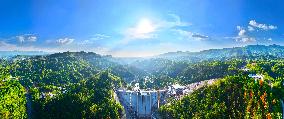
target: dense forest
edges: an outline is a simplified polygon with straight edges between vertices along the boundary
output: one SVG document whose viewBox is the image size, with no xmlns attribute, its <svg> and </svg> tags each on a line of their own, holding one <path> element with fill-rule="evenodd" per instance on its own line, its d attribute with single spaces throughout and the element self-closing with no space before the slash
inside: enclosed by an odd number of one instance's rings
<svg viewBox="0 0 284 119">
<path fill-rule="evenodd" d="M 28 56 L 18 56 L 9 60 L 2 60 L 1 79 L 1 97 L 1 109 L 1 117 L 10 118 L 25 118 L 28 116 L 34 118 L 111 118 L 119 118 L 123 112 L 121 105 L 114 99 L 114 94 L 113 89 L 116 87 L 121 87 L 123 82 L 120 78 L 110 73 L 111 71 L 104 69 L 104 64 L 99 61 L 100 56 L 93 53 L 73 53 L 67 52 L 65 53 L 55 54 L 44 56 L 26 57 Z M 91 64 L 87 59 L 91 57 L 94 60 L 98 60 L 96 65 Z"/>
<path fill-rule="evenodd" d="M 236 76 L 230 76 L 218 81 L 213 85 L 207 86 L 197 90 L 191 94 L 178 101 L 173 101 L 160 108 L 162 118 L 241 118 L 239 117 L 248 118 L 266 118 L 270 119 L 275 118 L 282 118 L 282 109 L 280 99 L 283 99 L 284 92 L 283 87 L 276 82 L 273 86 L 265 81 L 269 81 L 267 80 L 262 81 L 262 80 L 256 81 L 250 78 L 246 75 L 241 75 Z"/>
<path fill-rule="evenodd" d="M 246 118 L 281 118 L 282 114 L 281 99 L 284 99 L 284 89 L 283 85 L 284 75 L 284 61 L 283 56 L 284 47 L 275 45 L 267 46 L 256 45 L 237 48 L 204 51 L 195 53 L 184 53 L 186 52 L 171 53 L 149 58 L 117 58 L 110 56 L 104 56 L 90 52 L 68 52 L 51 54 L 21 55 L 2 57 L 0 69 L 0 118 L 61 118 L 123 118 L 125 114 L 124 110 L 120 103 L 116 98 L 115 89 L 123 88 L 132 89 L 135 83 L 139 83 L 140 89 L 164 89 L 168 86 L 177 83 L 185 85 L 211 79 L 218 79 L 214 84 L 205 86 L 184 97 L 180 100 L 174 100 L 169 98 L 167 104 L 161 107 L 159 111 L 162 118 L 237 118 L 241 117 Z M 264 80 L 255 80 L 247 75 L 250 74 L 260 74 L 264 76 Z M 216 53 L 221 55 L 212 55 Z M 244 69 L 250 69 L 245 72 Z M 195 58 L 198 60 L 190 60 Z"/>
<path fill-rule="evenodd" d="M 0 66 L 0 118 L 27 118 L 26 107 L 26 101 L 27 103 L 25 96 L 26 92 L 24 87 L 20 84 L 18 80 L 12 79 L 11 75 L 9 75 L 8 69 L 4 67 Z"/>
<path fill-rule="evenodd" d="M 248 71 L 240 71 L 231 76 L 227 76 L 223 79 L 219 80 L 212 85 L 209 85 L 197 90 L 191 94 L 185 97 L 181 100 L 171 102 L 161 108 L 160 111 L 163 118 L 230 118 L 237 118 L 241 117 L 248 118 L 282 118 L 282 112 L 281 99 L 284 99 L 283 72 L 284 60 L 273 60 L 269 61 L 263 60 L 259 60 L 257 61 L 248 61 L 246 65 L 250 70 Z M 264 74 L 264 80 L 256 80 L 247 76 L 251 73 Z"/>
<path fill-rule="evenodd" d="M 33 118 L 56 118 L 60 119 L 64 118 L 68 119 L 87 118 L 115 118 L 119 119 L 123 112 L 123 108 L 114 98 L 114 93 L 112 89 L 116 86 L 122 85 L 119 78 L 112 75 L 107 72 L 101 72 L 86 80 L 83 80 L 79 83 L 75 84 L 69 88 L 66 92 L 59 94 L 54 97 L 46 97 L 47 99 L 40 98 L 40 93 L 37 89 L 33 89 L 30 93 L 31 93 L 34 107 Z"/>
</svg>

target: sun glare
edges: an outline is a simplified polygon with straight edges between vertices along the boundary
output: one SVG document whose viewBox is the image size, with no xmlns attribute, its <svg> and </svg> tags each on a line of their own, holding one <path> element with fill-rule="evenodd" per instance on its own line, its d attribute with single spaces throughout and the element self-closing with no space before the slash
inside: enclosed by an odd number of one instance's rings
<svg viewBox="0 0 284 119">
<path fill-rule="evenodd" d="M 138 23 L 137 28 L 137 33 L 145 34 L 146 33 L 150 33 L 154 31 L 155 29 L 155 28 L 152 23 L 149 19 L 143 18 L 145 19 L 141 19 Z"/>
</svg>

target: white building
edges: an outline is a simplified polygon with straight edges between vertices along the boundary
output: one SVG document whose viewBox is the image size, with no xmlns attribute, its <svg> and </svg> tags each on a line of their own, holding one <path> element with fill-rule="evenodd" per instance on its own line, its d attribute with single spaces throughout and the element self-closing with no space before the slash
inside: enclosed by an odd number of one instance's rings
<svg viewBox="0 0 284 119">
<path fill-rule="evenodd" d="M 139 83 L 136 83 L 134 88 L 132 89 L 135 91 L 139 91 L 140 87 L 139 89 Z"/>
<path fill-rule="evenodd" d="M 249 74 L 248 76 L 255 79 L 255 81 L 258 80 L 263 80 L 264 79 L 263 75 L 257 74 Z"/>
<path fill-rule="evenodd" d="M 244 66 L 245 67 L 243 67 L 240 69 L 246 72 L 248 72 L 250 69 Z"/>
<path fill-rule="evenodd" d="M 169 85 L 168 90 L 169 94 L 174 95 L 182 95 L 183 94 L 186 87 L 184 86 L 182 86 L 178 84 L 175 84 L 170 86 Z"/>
</svg>

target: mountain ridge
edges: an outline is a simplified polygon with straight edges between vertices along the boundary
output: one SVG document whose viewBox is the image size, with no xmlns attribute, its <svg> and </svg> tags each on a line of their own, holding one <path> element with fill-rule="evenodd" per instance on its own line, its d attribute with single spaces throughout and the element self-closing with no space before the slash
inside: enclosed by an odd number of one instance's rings
<svg viewBox="0 0 284 119">
<path fill-rule="evenodd" d="M 228 58 L 238 57 L 249 56 L 269 56 L 281 58 L 284 58 L 284 46 L 274 44 L 272 45 L 249 45 L 242 47 L 225 48 L 219 49 L 213 49 L 205 50 L 198 52 L 191 52 L 187 51 L 183 52 L 182 51 L 172 52 L 165 53 L 157 56 L 154 58 L 161 58 L 179 60 L 192 60 L 196 59 L 200 60 L 209 59 L 217 59 L 219 60 L 223 58 L 227 59 Z"/>
</svg>

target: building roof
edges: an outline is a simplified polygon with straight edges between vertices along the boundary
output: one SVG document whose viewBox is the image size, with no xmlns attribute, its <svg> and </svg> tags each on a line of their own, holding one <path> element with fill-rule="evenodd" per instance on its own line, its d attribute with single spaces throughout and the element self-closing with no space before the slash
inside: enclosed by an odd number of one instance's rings
<svg viewBox="0 0 284 119">
<path fill-rule="evenodd" d="M 186 87 L 184 86 L 182 86 L 178 84 L 175 84 L 171 86 L 175 89 L 182 89 Z"/>
</svg>

